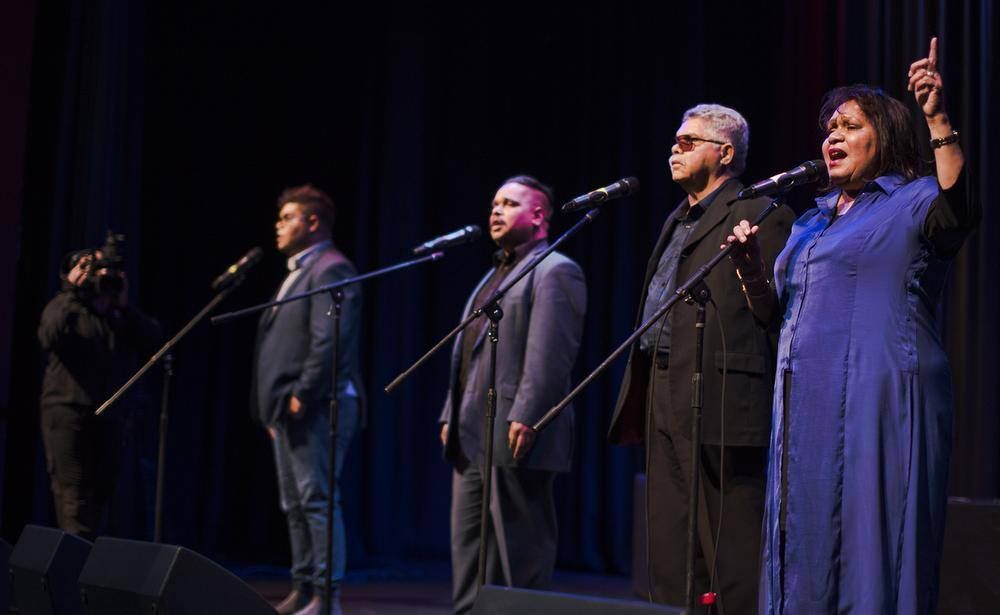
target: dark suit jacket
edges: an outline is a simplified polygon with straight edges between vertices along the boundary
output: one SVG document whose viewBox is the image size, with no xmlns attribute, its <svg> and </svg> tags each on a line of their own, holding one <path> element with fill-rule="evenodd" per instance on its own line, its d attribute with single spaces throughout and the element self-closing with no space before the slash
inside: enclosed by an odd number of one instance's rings
<svg viewBox="0 0 1000 615">
<path fill-rule="evenodd" d="M 725 258 L 705 280 L 718 310 L 709 304 L 706 309 L 703 363 L 704 382 L 703 441 L 707 444 L 719 444 L 723 438 L 720 411 L 722 396 L 723 343 L 719 328 L 720 317 L 724 328 L 727 371 L 725 391 L 725 445 L 768 446 L 775 363 L 776 331 L 767 329 L 755 319 L 746 302 L 733 263 Z M 743 219 L 752 221 L 770 203 L 769 198 L 737 202 L 736 195 L 743 185 L 735 178 L 724 185 L 684 245 L 677 273 L 678 284 L 683 283 L 702 265 L 716 254 L 736 224 Z M 668 396 L 670 412 L 664 419 L 677 433 L 690 434 L 691 379 L 694 369 L 696 307 L 680 302 L 668 313 L 671 329 L 671 348 L 668 365 L 669 390 L 655 390 L 653 394 Z M 609 432 L 609 439 L 615 443 L 634 443 L 644 440 L 645 415 L 651 360 L 635 344 L 632 349 Z M 768 272 L 772 271 L 775 258 L 788 237 L 795 213 L 784 205 L 764 220 L 758 237 Z M 689 204 L 686 200 L 667 218 L 647 266 L 636 324 L 640 324 L 650 282 L 678 217 Z"/>
<path fill-rule="evenodd" d="M 310 298 L 284 304 L 263 313 L 258 324 L 251 405 L 254 419 L 266 426 L 282 419 L 291 395 L 297 396 L 309 412 L 326 410 L 332 385 L 332 360 L 334 329 L 333 317 L 326 315 L 331 306 L 331 296 L 320 292 Z M 344 288 L 339 349 L 339 385 L 342 393 L 350 381 L 360 396 L 363 390 L 358 367 L 358 341 L 361 304 L 361 290 L 357 284 Z M 332 246 L 323 250 L 306 264 L 287 292 L 289 296 L 356 275 L 356 270 L 340 251 Z"/>
<path fill-rule="evenodd" d="M 494 465 L 568 472 L 571 466 L 574 425 L 573 408 L 568 408 L 538 436 L 528 455 L 516 462 L 506 440 L 510 421 L 515 421 L 531 426 L 569 392 L 572 368 L 580 345 L 586 306 L 586 289 L 582 269 L 565 255 L 553 252 L 512 288 L 501 302 L 504 315 L 500 323 L 496 374 L 498 395 L 494 439 Z M 440 419 L 449 425 L 444 457 L 461 470 L 467 461 L 481 462 L 483 425 L 488 389 L 489 345 L 484 328 L 471 355 L 464 390 L 459 390 L 459 372 L 464 332 L 456 338 L 453 348 L 449 389 Z M 506 279 L 511 280 L 548 244 L 543 241 L 520 259 Z M 462 314 L 468 314 L 476 307 L 472 303 L 479 290 L 493 274 L 492 269 L 475 288 Z"/>
</svg>

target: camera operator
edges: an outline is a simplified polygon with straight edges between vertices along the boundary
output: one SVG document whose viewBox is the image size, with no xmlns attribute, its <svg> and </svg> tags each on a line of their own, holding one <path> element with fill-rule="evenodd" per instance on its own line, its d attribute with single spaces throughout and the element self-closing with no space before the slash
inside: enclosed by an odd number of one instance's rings
<svg viewBox="0 0 1000 615">
<path fill-rule="evenodd" d="M 109 416 L 94 416 L 95 408 L 125 381 L 140 358 L 148 357 L 155 349 L 158 336 L 158 324 L 127 303 L 127 284 L 119 251 L 123 237 L 110 235 L 103 249 L 75 251 L 64 258 L 60 274 L 62 289 L 44 308 L 38 330 L 41 347 L 48 355 L 40 402 L 41 427 L 58 525 L 65 531 L 92 540 L 103 528 L 117 473 L 117 454 L 121 446 L 115 421 Z"/>
</svg>

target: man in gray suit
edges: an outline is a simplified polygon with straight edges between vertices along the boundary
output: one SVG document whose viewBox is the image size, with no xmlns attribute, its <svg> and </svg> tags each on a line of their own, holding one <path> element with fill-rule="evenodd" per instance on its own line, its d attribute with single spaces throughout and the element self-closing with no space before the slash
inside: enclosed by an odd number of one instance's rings
<svg viewBox="0 0 1000 615">
<path fill-rule="evenodd" d="M 556 473 L 570 470 L 574 424 L 572 409 L 567 409 L 540 435 L 530 427 L 569 391 L 571 372 L 580 343 L 586 306 L 586 289 L 581 267 L 562 254 L 552 253 L 511 289 L 500 303 L 504 315 L 500 324 L 496 366 L 497 400 L 486 567 L 487 583 L 542 589 L 550 583 L 556 555 L 557 529 L 552 488 Z M 484 476 L 483 431 L 489 376 L 490 342 L 486 339 L 487 319 L 482 316 L 455 339 L 449 388 L 440 420 L 445 457 L 454 467 L 452 490 L 451 533 L 454 611 L 465 614 L 476 598 L 482 489 Z M 546 246 L 553 199 L 551 189 L 530 176 L 508 178 L 497 191 L 490 209 L 490 234 L 500 249 L 494 257 L 495 265 L 480 282 L 465 307 L 465 315 L 486 301 L 508 279 L 513 279 Z"/>
<path fill-rule="evenodd" d="M 344 529 L 338 487 L 334 496 L 334 549 L 332 566 L 326 565 L 326 526 L 328 501 L 329 437 L 329 407 L 332 385 L 333 320 L 328 314 L 332 297 L 322 292 L 305 300 L 284 304 L 263 312 L 259 322 L 255 355 L 253 396 L 254 418 L 266 428 L 272 440 L 282 509 L 286 513 L 291 546 L 293 591 L 277 607 L 277 613 L 307 615 L 320 613 L 324 585 L 328 580 L 336 585 L 343 578 L 346 557 Z M 276 241 L 278 250 L 288 257 L 288 274 L 276 294 L 278 299 L 357 275 L 355 268 L 331 242 L 335 210 L 328 195 L 308 184 L 286 190 L 279 196 Z M 338 478 L 344 456 L 363 413 L 358 362 L 358 340 L 361 294 L 357 285 L 344 288 L 338 359 L 338 428 L 336 474 Z M 339 613 L 339 587 L 334 587 L 331 613 Z"/>
</svg>

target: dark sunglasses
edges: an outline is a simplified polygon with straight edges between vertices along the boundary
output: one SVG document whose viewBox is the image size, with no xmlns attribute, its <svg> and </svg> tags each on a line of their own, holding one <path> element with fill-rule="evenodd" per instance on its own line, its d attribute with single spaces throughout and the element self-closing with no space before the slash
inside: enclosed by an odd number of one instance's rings
<svg viewBox="0 0 1000 615">
<path fill-rule="evenodd" d="M 695 148 L 698 142 L 706 142 L 723 145 L 727 142 L 709 139 L 708 139 L 686 135 L 680 135 L 675 137 L 675 142 L 679 147 L 682 152 L 690 152 Z"/>
</svg>

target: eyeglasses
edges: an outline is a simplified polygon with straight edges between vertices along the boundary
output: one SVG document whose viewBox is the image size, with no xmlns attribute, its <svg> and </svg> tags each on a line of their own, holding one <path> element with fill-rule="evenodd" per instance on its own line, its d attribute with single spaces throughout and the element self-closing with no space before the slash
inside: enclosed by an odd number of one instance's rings
<svg viewBox="0 0 1000 615">
<path fill-rule="evenodd" d="M 301 217 L 301 218 L 305 218 L 306 214 L 302 212 L 297 213 L 293 213 L 289 212 L 278 216 L 276 223 L 279 225 L 285 225 L 290 223 Z"/>
<path fill-rule="evenodd" d="M 679 135 L 675 137 L 675 142 L 682 152 L 690 152 L 695 148 L 698 142 L 706 142 L 723 145 L 727 142 L 709 139 L 708 139 L 686 135 Z"/>
</svg>

